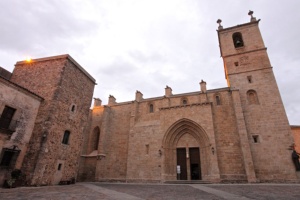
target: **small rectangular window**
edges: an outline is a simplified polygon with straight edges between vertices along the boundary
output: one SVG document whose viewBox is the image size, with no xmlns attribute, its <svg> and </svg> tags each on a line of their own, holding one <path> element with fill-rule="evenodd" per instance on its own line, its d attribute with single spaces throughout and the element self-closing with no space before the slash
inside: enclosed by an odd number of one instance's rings
<svg viewBox="0 0 300 200">
<path fill-rule="evenodd" d="M 234 62 L 235 66 L 239 66 L 239 62 Z"/>
<path fill-rule="evenodd" d="M 247 76 L 248 83 L 252 83 L 252 76 Z"/>
<path fill-rule="evenodd" d="M 62 164 L 60 162 L 58 166 L 58 171 L 60 171 L 62 166 Z"/>
<path fill-rule="evenodd" d="M 255 143 L 260 143 L 259 138 L 259 136 L 257 135 L 252 135 L 253 141 Z"/>
</svg>

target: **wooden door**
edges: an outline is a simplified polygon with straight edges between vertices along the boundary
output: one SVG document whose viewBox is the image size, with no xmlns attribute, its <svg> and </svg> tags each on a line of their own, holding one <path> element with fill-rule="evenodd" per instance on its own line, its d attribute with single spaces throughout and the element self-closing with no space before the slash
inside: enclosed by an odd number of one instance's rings
<svg viewBox="0 0 300 200">
<path fill-rule="evenodd" d="M 186 153 L 186 149 L 184 148 L 177 148 L 177 167 L 179 164 L 180 168 L 180 172 L 181 170 L 180 176 L 180 180 L 187 180 L 187 170 Z"/>
<path fill-rule="evenodd" d="M 191 180 L 201 180 L 201 170 L 200 159 L 200 155 L 199 148 L 189 148 L 190 158 L 190 168 L 191 176 Z"/>
</svg>

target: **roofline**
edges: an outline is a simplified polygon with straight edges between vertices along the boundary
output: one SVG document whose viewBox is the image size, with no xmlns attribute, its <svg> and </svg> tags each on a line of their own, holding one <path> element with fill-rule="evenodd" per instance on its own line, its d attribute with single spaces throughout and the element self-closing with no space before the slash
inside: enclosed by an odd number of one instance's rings
<svg viewBox="0 0 300 200">
<path fill-rule="evenodd" d="M 200 91 L 194 91 L 196 92 L 182 93 L 178 94 L 174 94 L 168 97 L 164 96 L 160 96 L 156 97 L 146 98 L 141 100 L 140 103 L 145 102 L 149 102 L 157 100 L 160 100 L 166 98 L 177 98 L 182 96 L 197 95 L 202 94 L 206 94 Z M 207 89 L 206 93 L 211 93 L 223 91 L 231 91 L 236 90 L 229 87 L 223 87 L 225 88 L 220 88 L 208 90 Z M 118 102 L 114 103 L 116 104 L 108 105 L 109 104 L 103 106 L 106 106 L 111 107 L 116 106 L 128 104 L 135 102 L 135 100 L 130 100 L 132 101 Z"/>
<path fill-rule="evenodd" d="M 300 125 L 290 125 L 291 128 L 300 128 Z"/>
<path fill-rule="evenodd" d="M 261 19 L 254 21 L 242 24 L 241 24 L 234 26 L 226 28 L 216 30 L 218 31 L 216 32 L 221 32 L 237 28 L 250 25 L 253 24 L 258 24 L 259 23 Z"/>
<path fill-rule="evenodd" d="M 50 60 L 61 59 L 65 58 L 69 60 L 81 71 L 95 84 L 96 84 L 96 80 L 79 64 L 68 54 L 65 54 L 61 55 L 53 56 L 49 57 L 45 57 L 41 58 L 33 59 L 30 61 L 31 63 L 36 62 L 40 62 Z M 28 64 L 28 62 L 24 60 L 25 61 L 18 61 L 15 65 L 15 66 L 17 65 L 24 64 Z"/>
<path fill-rule="evenodd" d="M 4 79 L 6 78 L 0 76 L 0 82 L 6 82 L 7 86 L 8 84 L 12 85 L 18 89 L 20 89 L 18 90 L 24 93 L 28 93 L 32 96 L 40 101 L 43 101 L 44 99 L 44 98 L 29 90 L 28 89 L 21 86 L 7 79 Z"/>
</svg>

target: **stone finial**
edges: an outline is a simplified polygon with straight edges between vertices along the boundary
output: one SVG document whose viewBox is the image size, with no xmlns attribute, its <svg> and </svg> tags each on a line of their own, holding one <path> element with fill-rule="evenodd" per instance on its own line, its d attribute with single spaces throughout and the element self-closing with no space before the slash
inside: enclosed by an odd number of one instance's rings
<svg viewBox="0 0 300 200">
<path fill-rule="evenodd" d="M 98 98 L 94 98 L 94 107 L 97 107 L 102 105 L 102 100 Z"/>
<path fill-rule="evenodd" d="M 116 102 L 116 98 L 114 96 L 110 95 L 109 94 L 109 98 L 108 105 L 114 105 Z"/>
<path fill-rule="evenodd" d="M 139 102 L 143 99 L 143 94 L 139 91 L 137 89 L 135 99 L 138 103 Z"/>
<path fill-rule="evenodd" d="M 249 9 L 248 15 L 252 16 L 251 17 L 250 22 L 256 21 L 256 18 L 254 16 L 253 18 L 253 14 L 254 12 L 250 10 Z"/>
<path fill-rule="evenodd" d="M 166 97 L 170 97 L 172 94 L 173 96 L 172 92 L 172 88 L 168 86 L 166 86 L 165 91 L 165 95 Z"/>
<path fill-rule="evenodd" d="M 200 85 L 201 91 L 202 93 L 206 93 L 206 82 L 202 80 L 201 79 Z"/>
<path fill-rule="evenodd" d="M 219 30 L 223 29 L 223 26 L 221 24 L 222 20 L 220 19 L 218 19 L 217 22 L 219 24 L 218 29 Z"/>
</svg>

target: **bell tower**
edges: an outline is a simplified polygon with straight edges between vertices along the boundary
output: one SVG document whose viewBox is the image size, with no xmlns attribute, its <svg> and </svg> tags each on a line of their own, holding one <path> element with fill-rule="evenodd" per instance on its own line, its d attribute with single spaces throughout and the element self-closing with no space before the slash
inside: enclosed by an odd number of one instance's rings
<svg viewBox="0 0 300 200">
<path fill-rule="evenodd" d="M 228 86 L 233 90 L 238 90 L 240 94 L 241 103 L 251 152 L 256 176 L 260 181 L 277 180 L 291 180 L 296 179 L 296 173 L 291 158 L 291 153 L 288 149 L 293 142 L 293 140 L 290 127 L 272 68 L 259 28 L 259 21 L 253 15 L 253 11 L 249 11 L 250 18 L 250 22 L 232 27 L 227 28 L 223 28 L 220 19 L 216 22 L 220 25 L 217 30 L 221 55 L 224 64 L 225 76 Z"/>
</svg>

